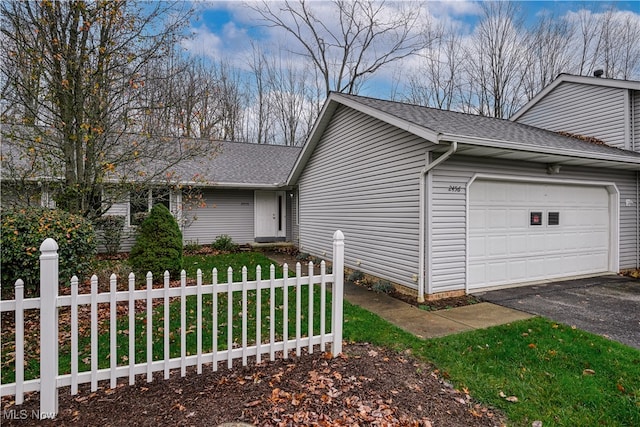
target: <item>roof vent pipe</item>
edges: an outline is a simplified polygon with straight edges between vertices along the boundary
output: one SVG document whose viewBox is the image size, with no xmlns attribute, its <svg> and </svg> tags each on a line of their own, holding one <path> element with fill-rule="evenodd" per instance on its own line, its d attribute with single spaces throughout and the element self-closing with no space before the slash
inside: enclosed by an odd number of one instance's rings
<svg viewBox="0 0 640 427">
<path fill-rule="evenodd" d="M 593 72 L 594 77 L 601 78 L 604 73 L 605 72 L 601 69 L 598 69 Z"/>
</svg>

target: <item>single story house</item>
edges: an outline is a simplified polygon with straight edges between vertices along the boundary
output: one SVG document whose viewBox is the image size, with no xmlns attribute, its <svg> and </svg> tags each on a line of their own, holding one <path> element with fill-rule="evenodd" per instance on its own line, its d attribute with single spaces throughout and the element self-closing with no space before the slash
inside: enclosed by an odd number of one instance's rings
<svg viewBox="0 0 640 427">
<path fill-rule="evenodd" d="M 212 159 L 187 161 L 177 167 L 176 174 L 180 176 L 193 176 L 196 171 L 199 180 L 191 182 L 179 182 L 180 186 L 171 188 L 161 187 L 149 190 L 141 199 L 132 194 L 129 200 L 113 205 L 107 214 L 127 216 L 126 224 L 127 230 L 134 231 L 134 212 L 150 210 L 155 203 L 165 203 L 172 213 L 180 220 L 184 243 L 211 244 L 219 235 L 228 234 L 235 243 L 246 244 L 264 242 L 293 241 L 292 220 L 293 216 L 294 194 L 286 184 L 287 177 L 301 149 L 297 147 L 221 141 L 217 143 L 217 153 Z M 129 237 L 123 243 L 122 251 L 129 251 L 135 241 L 134 233 L 128 233 Z M 194 200 L 187 200 L 185 187 L 190 187 L 196 190 L 198 198 Z"/>
<path fill-rule="evenodd" d="M 243 244 L 262 242 L 293 241 L 293 222 L 294 194 L 285 182 L 301 150 L 299 147 L 216 141 L 215 145 L 216 155 L 209 158 L 186 160 L 172 169 L 171 173 L 178 177 L 192 177 L 196 175 L 197 179 L 187 182 L 180 178 L 170 186 L 166 180 L 140 192 L 132 192 L 123 200 L 112 205 L 105 214 L 125 216 L 125 227 L 121 250 L 129 252 L 135 241 L 135 229 L 139 220 L 136 214 L 148 212 L 155 203 L 165 204 L 177 219 L 182 229 L 184 243 L 210 244 L 219 236 L 225 234 L 231 236 L 235 243 Z M 42 178 L 33 184 L 33 200 L 38 204 L 53 208 L 55 204 L 46 184 L 47 179 Z M 2 177 L 3 187 L 11 184 L 11 175 Z M 2 206 L 11 206 L 11 200 L 3 197 Z M 9 144 L 3 144 L 3 153 L 8 154 Z"/>
<path fill-rule="evenodd" d="M 331 257 L 331 234 L 338 228 L 345 233 L 345 265 L 412 289 L 419 298 L 456 295 L 482 288 L 511 286 L 521 283 L 614 272 L 640 266 L 639 253 L 638 200 L 640 153 L 593 143 L 516 122 L 351 95 L 331 93 L 289 177 L 288 184 L 297 188 L 296 233 L 300 250 L 322 257 Z"/>
</svg>

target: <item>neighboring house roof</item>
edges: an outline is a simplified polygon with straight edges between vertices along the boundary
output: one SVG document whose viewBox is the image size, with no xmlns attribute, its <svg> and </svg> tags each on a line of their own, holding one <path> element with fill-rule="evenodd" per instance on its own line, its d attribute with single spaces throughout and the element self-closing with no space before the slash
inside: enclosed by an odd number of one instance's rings
<svg viewBox="0 0 640 427">
<path fill-rule="evenodd" d="M 598 145 L 531 126 L 507 120 L 468 114 L 379 99 L 335 93 L 331 93 L 325 104 L 317 121 L 289 178 L 289 183 L 295 183 L 321 137 L 335 110 L 341 105 L 349 107 L 426 139 L 435 144 L 454 141 L 460 144 L 459 154 L 482 156 L 489 157 L 494 156 L 508 159 L 533 161 L 545 163 L 561 163 L 570 165 L 607 167 L 640 170 L 640 154 L 604 145 Z"/>
<path fill-rule="evenodd" d="M 637 90 L 640 91 L 640 81 L 615 79 L 567 74 L 561 74 L 521 108 L 510 118 L 511 122 L 517 120 L 551 92 L 558 86 L 563 83 L 572 83 L 613 88 Z"/>
<path fill-rule="evenodd" d="M 184 177 L 193 176 L 195 171 L 198 175 L 198 180 L 194 184 L 205 186 L 228 187 L 276 187 L 283 186 L 301 150 L 300 147 L 249 143 L 231 142 L 221 141 L 214 144 L 219 144 L 217 153 L 212 159 L 194 160 L 183 163 L 177 170 L 178 174 Z"/>
</svg>

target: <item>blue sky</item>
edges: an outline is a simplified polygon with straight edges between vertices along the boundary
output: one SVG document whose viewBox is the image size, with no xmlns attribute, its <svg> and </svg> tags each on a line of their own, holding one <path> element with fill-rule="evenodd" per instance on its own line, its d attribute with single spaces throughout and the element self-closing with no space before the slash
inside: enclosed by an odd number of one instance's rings
<svg viewBox="0 0 640 427">
<path fill-rule="evenodd" d="M 277 57 L 291 56 L 290 51 L 295 49 L 297 42 L 285 36 L 283 32 L 262 26 L 257 14 L 240 1 L 194 1 L 197 11 L 191 27 L 196 38 L 185 45 L 192 54 L 214 60 L 225 60 L 238 69 L 247 70 L 253 47 Z M 534 22 L 538 14 L 551 11 L 556 16 L 562 16 L 585 8 L 593 13 L 601 13 L 613 5 L 617 10 L 635 13 L 640 18 L 640 0 L 619 2 L 603 1 L 522 1 L 518 3 L 525 13 L 527 23 Z M 426 6 L 429 14 L 434 22 L 454 25 L 461 34 L 467 35 L 472 32 L 480 12 L 479 2 L 469 1 L 426 1 Z M 322 0 L 311 1 L 318 5 L 322 5 Z M 330 21 L 331 15 L 325 15 Z"/>
</svg>

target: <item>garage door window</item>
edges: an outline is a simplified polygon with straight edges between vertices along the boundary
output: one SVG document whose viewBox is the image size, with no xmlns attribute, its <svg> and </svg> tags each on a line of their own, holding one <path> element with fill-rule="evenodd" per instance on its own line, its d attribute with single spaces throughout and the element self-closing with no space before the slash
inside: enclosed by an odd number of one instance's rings
<svg viewBox="0 0 640 427">
<path fill-rule="evenodd" d="M 550 226 L 556 226 L 560 224 L 559 220 L 560 216 L 559 217 L 559 212 L 550 212 L 552 211 L 548 212 L 548 219 L 547 224 Z"/>
<path fill-rule="evenodd" d="M 541 226 L 542 224 L 543 213 L 538 211 L 534 212 L 530 212 L 530 225 L 533 226 Z"/>
</svg>

